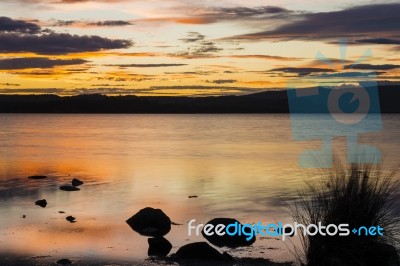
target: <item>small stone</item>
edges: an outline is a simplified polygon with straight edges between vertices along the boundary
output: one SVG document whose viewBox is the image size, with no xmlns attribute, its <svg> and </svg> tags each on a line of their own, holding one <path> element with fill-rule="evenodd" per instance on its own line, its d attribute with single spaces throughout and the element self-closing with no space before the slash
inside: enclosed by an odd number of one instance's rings
<svg viewBox="0 0 400 266">
<path fill-rule="evenodd" d="M 195 195 L 192 195 L 188 196 L 188 198 L 197 198 L 199 196 Z"/>
<path fill-rule="evenodd" d="M 66 220 L 70 222 L 71 223 L 75 223 L 76 222 L 76 218 L 72 216 L 68 216 L 67 218 L 66 216 Z"/>
<path fill-rule="evenodd" d="M 70 265 L 73 263 L 68 259 L 62 259 L 56 262 L 56 263 L 60 265 Z"/>
<path fill-rule="evenodd" d="M 225 255 L 227 254 L 222 254 L 217 250 L 209 245 L 208 243 L 204 242 L 194 242 L 196 243 L 191 243 L 183 246 L 176 251 L 176 256 L 181 259 L 200 260 L 231 260 L 232 257 Z"/>
<path fill-rule="evenodd" d="M 44 199 L 40 200 L 39 200 L 35 202 L 35 204 L 43 208 L 45 208 L 47 205 L 47 201 Z"/>
<path fill-rule="evenodd" d="M 48 176 L 38 175 L 33 175 L 35 176 L 30 176 L 27 178 L 32 179 L 36 179 L 34 180 L 42 179 L 46 179 L 47 177 Z"/>
<path fill-rule="evenodd" d="M 68 185 L 62 185 L 64 186 L 60 186 L 59 189 L 65 191 L 79 191 L 80 189 L 76 187 Z"/>
<path fill-rule="evenodd" d="M 81 180 L 74 178 L 72 181 L 72 186 L 76 187 L 84 184 Z"/>
<path fill-rule="evenodd" d="M 22 215 L 22 218 L 26 218 L 26 215 Z"/>
<path fill-rule="evenodd" d="M 148 241 L 149 246 L 148 251 L 148 256 L 157 256 L 164 257 L 168 255 L 172 248 L 172 244 L 166 239 L 163 237 L 157 237 L 155 238 L 149 238 Z"/>
</svg>

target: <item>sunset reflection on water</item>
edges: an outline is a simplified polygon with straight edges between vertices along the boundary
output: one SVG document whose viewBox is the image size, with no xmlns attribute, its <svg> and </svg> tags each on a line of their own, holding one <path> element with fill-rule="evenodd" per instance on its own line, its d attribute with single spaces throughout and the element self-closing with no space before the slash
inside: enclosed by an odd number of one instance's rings
<svg viewBox="0 0 400 266">
<path fill-rule="evenodd" d="M 173 245 L 172 253 L 186 242 L 203 241 L 203 237 L 187 236 L 187 223 L 191 218 L 204 223 L 215 217 L 233 217 L 244 223 L 281 221 L 291 220 L 283 204 L 284 200 L 290 201 L 308 178 L 312 178 L 317 171 L 301 169 L 297 166 L 298 155 L 305 149 L 318 148 L 319 141 L 296 142 L 292 140 L 288 115 L 11 115 L 0 115 L 1 128 L 0 133 L 0 249 L 2 253 L 26 256 L 42 256 L 122 260 L 147 259 L 147 239 L 134 232 L 124 221 L 141 209 L 148 206 L 162 209 L 176 224 L 166 237 Z M 398 135 L 400 123 L 397 115 L 383 115 L 384 130 L 360 139 L 365 142 L 372 142 L 381 149 L 385 157 L 385 165 L 395 167 L 399 144 Z M 272 239 L 258 239 L 252 248 L 234 251 L 241 255 L 272 258 L 280 261 L 292 259 L 286 245 Z M 59 190 L 59 186 L 70 182 L 74 176 L 85 182 L 80 191 L 68 192 Z M 33 204 L 40 199 L 47 199 L 48 206 L 43 209 Z M 48 175 L 46 180 L 29 180 L 28 175 Z M 343 152 L 345 140 L 337 139 L 337 153 Z M 72 224 L 64 219 L 69 215 L 76 217 L 77 222 Z M 199 197 L 189 199 L 192 194 Z"/>
</svg>

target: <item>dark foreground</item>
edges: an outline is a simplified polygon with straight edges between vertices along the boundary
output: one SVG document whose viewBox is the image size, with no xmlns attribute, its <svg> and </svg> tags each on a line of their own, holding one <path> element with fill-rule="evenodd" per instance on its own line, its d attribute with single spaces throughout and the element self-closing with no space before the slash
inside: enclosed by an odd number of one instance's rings
<svg viewBox="0 0 400 266">
<path fill-rule="evenodd" d="M 228 266 L 232 265 L 241 266 L 253 265 L 256 266 L 260 265 L 269 266 L 289 266 L 294 265 L 291 263 L 279 263 L 273 262 L 267 259 L 259 258 L 238 258 L 233 262 L 210 261 L 208 260 L 201 261 L 191 260 L 181 260 L 177 261 L 169 258 L 166 259 L 150 258 L 144 261 L 136 260 L 127 261 L 109 260 L 95 260 L 87 259 L 71 258 L 72 265 L 90 266 L 101 265 L 122 265 L 120 266 L 129 265 L 141 265 L 145 266 L 168 265 L 178 265 L 211 266 L 216 265 Z M 17 256 L 9 254 L 0 255 L 0 265 L 5 266 L 11 265 L 22 266 L 33 266 L 56 265 L 63 265 L 56 262 L 60 259 L 50 256 L 39 256 L 31 257 Z"/>
</svg>

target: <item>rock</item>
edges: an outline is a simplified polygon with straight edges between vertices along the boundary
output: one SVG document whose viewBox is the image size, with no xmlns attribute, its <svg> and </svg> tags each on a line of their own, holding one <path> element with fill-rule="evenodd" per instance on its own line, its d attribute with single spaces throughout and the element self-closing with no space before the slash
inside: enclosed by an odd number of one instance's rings
<svg viewBox="0 0 400 266">
<path fill-rule="evenodd" d="M 151 236 L 158 237 L 166 235 L 171 229 L 171 219 L 161 210 L 148 207 L 141 210 L 126 221 L 129 226 L 135 231 L 140 234 L 146 236 Z"/>
<path fill-rule="evenodd" d="M 81 180 L 74 178 L 71 183 L 72 183 L 72 186 L 76 187 L 84 184 Z"/>
<path fill-rule="evenodd" d="M 62 214 L 66 213 L 64 211 L 59 211 L 58 213 Z"/>
<path fill-rule="evenodd" d="M 32 179 L 36 179 L 34 180 L 42 179 L 46 179 L 47 177 L 48 176 L 37 175 L 33 175 L 35 176 L 30 176 L 27 178 Z"/>
<path fill-rule="evenodd" d="M 35 204 L 43 208 L 45 208 L 47 205 L 47 201 L 44 199 L 40 200 L 39 200 L 35 202 Z"/>
<path fill-rule="evenodd" d="M 22 219 L 23 217 L 25 220 L 26 216 L 27 215 L 22 215 Z"/>
<path fill-rule="evenodd" d="M 148 256 L 157 256 L 164 257 L 168 255 L 172 248 L 172 244 L 166 239 L 163 237 L 157 237 L 155 238 L 149 238 L 148 241 L 149 247 L 148 252 Z"/>
<path fill-rule="evenodd" d="M 213 235 L 209 236 L 204 233 L 204 226 L 202 232 L 203 237 L 209 241 L 210 243 L 219 247 L 224 247 L 222 246 L 233 248 L 253 245 L 256 239 L 254 233 L 250 240 L 245 240 L 250 236 L 244 234 L 238 235 L 238 234 L 231 236 L 225 233 L 224 235 L 220 236 L 216 234 L 214 229 L 213 231 L 214 233 Z M 205 225 L 211 224 L 215 227 L 216 225 L 221 224 L 227 226 L 230 224 L 234 224 L 238 225 L 238 227 L 242 228 L 242 224 L 235 219 L 229 218 L 214 218 Z M 245 232 L 250 233 L 254 230 L 249 227 L 245 227 Z M 228 230 L 233 233 L 235 230 L 234 228 Z"/>
<path fill-rule="evenodd" d="M 192 195 L 188 196 L 188 198 L 197 198 L 199 196 L 195 195 Z"/>
<path fill-rule="evenodd" d="M 62 259 L 56 262 L 56 263 L 60 265 L 70 265 L 73 263 L 68 259 Z"/>
<path fill-rule="evenodd" d="M 80 189 L 76 187 L 68 185 L 63 185 L 62 187 L 61 185 L 59 189 L 65 191 L 79 191 Z"/>
<path fill-rule="evenodd" d="M 76 218 L 72 216 L 68 216 L 67 218 L 66 216 L 66 220 L 70 222 L 71 223 L 75 223 L 76 222 Z"/>
<path fill-rule="evenodd" d="M 181 259 L 207 260 L 231 260 L 231 257 L 220 253 L 219 251 L 209 245 L 208 243 L 204 242 L 194 242 L 196 243 L 191 243 L 183 246 L 176 251 L 176 256 Z"/>
</svg>

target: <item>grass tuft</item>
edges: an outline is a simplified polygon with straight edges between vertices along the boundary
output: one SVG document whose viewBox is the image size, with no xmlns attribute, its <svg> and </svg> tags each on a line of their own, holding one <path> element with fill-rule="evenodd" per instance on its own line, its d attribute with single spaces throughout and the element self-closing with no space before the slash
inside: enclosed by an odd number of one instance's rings
<svg viewBox="0 0 400 266">
<path fill-rule="evenodd" d="M 349 224 L 349 229 L 374 226 L 384 227 L 384 236 L 359 236 L 352 233 L 348 236 L 322 236 L 318 234 L 314 236 L 305 236 L 300 232 L 301 247 L 295 250 L 296 257 L 302 265 L 315 266 L 339 266 L 399 265 L 398 249 L 400 242 L 399 220 L 398 210 L 400 203 L 398 198 L 399 188 L 399 181 L 395 179 L 396 170 L 386 175 L 379 165 L 367 164 L 354 164 L 346 168 L 340 162 L 336 161 L 333 168 L 329 170 L 322 170 L 322 178 L 318 181 L 307 184 L 307 188 L 299 192 L 299 199 L 294 206 L 289 208 L 295 221 L 306 225 L 320 222 L 324 225 L 335 224 Z"/>
</svg>

